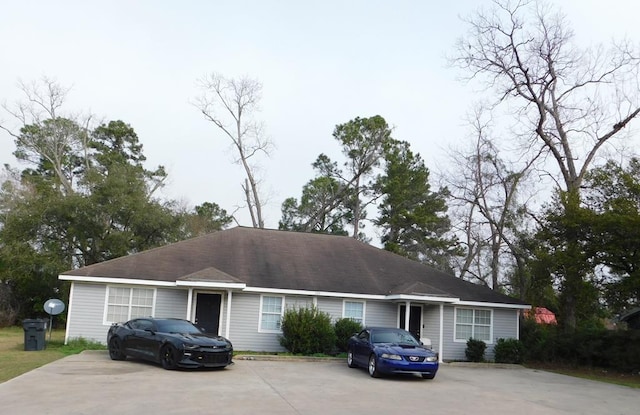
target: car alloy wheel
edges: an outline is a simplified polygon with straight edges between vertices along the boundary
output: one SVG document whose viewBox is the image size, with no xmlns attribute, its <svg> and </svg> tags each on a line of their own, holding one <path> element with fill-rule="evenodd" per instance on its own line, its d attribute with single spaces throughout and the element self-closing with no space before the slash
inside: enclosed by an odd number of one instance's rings
<svg viewBox="0 0 640 415">
<path fill-rule="evenodd" d="M 124 360 L 126 359 L 126 355 L 122 352 L 120 340 L 116 337 L 115 337 L 110 340 L 108 348 L 109 350 L 109 355 L 112 360 Z"/>
<path fill-rule="evenodd" d="M 177 349 L 173 346 L 169 344 L 163 346 L 161 350 L 161 362 L 164 369 L 171 370 L 175 369 L 177 367 L 178 359 L 178 354 Z"/>
<path fill-rule="evenodd" d="M 375 378 L 379 377 L 379 372 L 377 368 L 377 360 L 375 354 L 371 354 L 369 361 L 368 369 L 370 376 Z"/>
<path fill-rule="evenodd" d="M 353 360 L 353 352 L 350 348 L 347 353 L 347 361 L 348 367 L 353 368 L 357 367 Z"/>
</svg>

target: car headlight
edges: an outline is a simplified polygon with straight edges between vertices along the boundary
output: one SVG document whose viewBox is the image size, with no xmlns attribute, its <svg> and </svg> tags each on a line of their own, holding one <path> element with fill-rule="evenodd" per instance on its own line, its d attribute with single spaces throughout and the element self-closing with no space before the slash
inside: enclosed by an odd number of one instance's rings
<svg viewBox="0 0 640 415">
<path fill-rule="evenodd" d="M 199 348 L 201 346 L 194 344 L 184 343 L 183 346 L 184 350 L 194 350 Z"/>
<path fill-rule="evenodd" d="M 380 355 L 382 358 L 392 360 L 402 360 L 402 358 L 400 355 L 394 354 L 384 353 Z"/>
<path fill-rule="evenodd" d="M 434 362 L 438 360 L 437 356 L 428 356 L 425 360 L 428 362 Z"/>
</svg>

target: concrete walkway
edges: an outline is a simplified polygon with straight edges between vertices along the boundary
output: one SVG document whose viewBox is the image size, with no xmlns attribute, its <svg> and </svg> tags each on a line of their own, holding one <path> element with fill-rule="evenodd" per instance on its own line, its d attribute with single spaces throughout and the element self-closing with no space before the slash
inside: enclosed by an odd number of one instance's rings
<svg viewBox="0 0 640 415">
<path fill-rule="evenodd" d="M 138 361 L 117 362 L 109 360 L 107 353 L 92 351 L 65 358 L 0 384 L 0 411 L 3 415 L 44 414 L 279 414 L 403 414 L 422 413 L 464 414 L 640 414 L 640 390 L 521 368 L 470 367 L 443 364 L 435 380 L 431 381 L 412 376 L 389 377 L 380 379 L 370 378 L 364 369 L 350 369 L 342 361 L 293 361 L 237 360 L 234 365 L 222 370 L 166 371 L 156 365 Z"/>
</svg>

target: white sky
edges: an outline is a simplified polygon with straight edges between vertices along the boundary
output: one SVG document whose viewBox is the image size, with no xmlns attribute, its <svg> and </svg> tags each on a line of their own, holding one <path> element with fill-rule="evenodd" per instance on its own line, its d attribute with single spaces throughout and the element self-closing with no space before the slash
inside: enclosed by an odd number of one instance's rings
<svg viewBox="0 0 640 415">
<path fill-rule="evenodd" d="M 22 98 L 16 84 L 19 79 L 28 82 L 47 76 L 71 88 L 66 110 L 92 113 L 105 120 L 120 119 L 132 125 L 144 147 L 149 169 L 161 163 L 168 168 L 170 180 L 165 192 L 169 197 L 183 200 L 192 206 L 210 200 L 230 212 L 243 200 L 240 184 L 245 176 L 240 166 L 233 164 L 228 140 L 211 124 L 206 122 L 190 103 L 197 94 L 196 79 L 213 70 L 232 78 L 247 74 L 263 82 L 262 112 L 258 115 L 277 148 L 262 163 L 263 192 L 267 193 L 266 227 L 277 228 L 282 200 L 291 196 L 299 198 L 303 185 L 315 175 L 310 165 L 321 152 L 341 160 L 338 146 L 331 134 L 335 125 L 359 116 L 381 115 L 395 128 L 394 137 L 411 143 L 413 151 L 419 152 L 433 172 L 443 161 L 444 150 L 465 140 L 464 117 L 472 102 L 481 98 L 473 88 L 455 79 L 460 74 L 447 66 L 445 56 L 466 29 L 458 16 L 466 16 L 486 0 L 428 1 L 189 1 L 22 1 L 0 0 L 0 102 L 10 103 Z M 579 39 L 589 44 L 626 36 L 640 42 L 639 3 L 632 1 L 556 0 L 571 22 Z M 0 162 L 17 166 L 12 138 L 0 132 Z M 237 215 L 242 225 L 251 226 L 246 209 Z M 11 121 L 4 113 L 0 120 Z"/>
</svg>

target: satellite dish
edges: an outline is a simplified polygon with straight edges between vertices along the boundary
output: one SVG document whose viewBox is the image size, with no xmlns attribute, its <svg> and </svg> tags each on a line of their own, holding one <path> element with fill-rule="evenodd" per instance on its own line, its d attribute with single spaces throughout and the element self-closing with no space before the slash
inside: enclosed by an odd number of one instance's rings
<svg viewBox="0 0 640 415">
<path fill-rule="evenodd" d="M 61 300 L 57 299 L 48 299 L 44 304 L 44 310 L 51 316 L 60 314 L 61 313 L 65 310 L 65 305 Z"/>
</svg>

